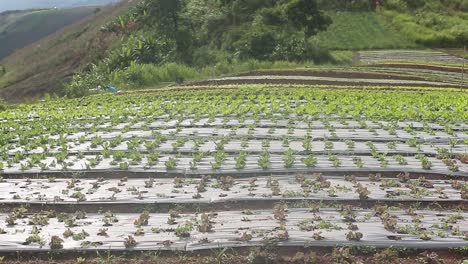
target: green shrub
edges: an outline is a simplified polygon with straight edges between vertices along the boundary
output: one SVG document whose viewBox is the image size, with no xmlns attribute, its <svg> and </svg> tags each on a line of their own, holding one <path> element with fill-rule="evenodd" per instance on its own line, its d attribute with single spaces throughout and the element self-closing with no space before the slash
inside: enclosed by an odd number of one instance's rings
<svg viewBox="0 0 468 264">
<path fill-rule="evenodd" d="M 468 28 L 466 24 L 464 25 L 460 24 L 455 26 L 450 29 L 450 34 L 455 37 L 457 43 L 467 43 L 468 41 Z"/>
<path fill-rule="evenodd" d="M 415 9 L 424 7 L 425 4 L 431 1 L 423 0 L 400 0 L 402 1 L 406 4 L 405 5 L 411 9 Z"/>
<path fill-rule="evenodd" d="M 61 92 L 64 95 L 71 98 L 84 96 L 89 95 L 92 91 L 97 89 L 99 86 L 104 87 L 108 85 L 109 76 L 106 72 L 96 65 L 92 65 L 90 70 L 87 72 L 76 73 L 73 77 L 72 81 L 68 84 L 64 86 Z"/>
<path fill-rule="evenodd" d="M 2 100 L 4 99 L 0 99 L 0 111 L 4 111 L 8 109 L 7 104 Z"/>
<path fill-rule="evenodd" d="M 372 9 L 372 7 L 369 0 L 355 0 L 351 1 L 335 0 L 318 0 L 318 6 L 323 9 L 327 10 L 340 11 L 368 11 Z"/>
<path fill-rule="evenodd" d="M 208 46 L 203 46 L 194 50 L 193 55 L 193 65 L 198 66 L 202 66 L 212 65 L 219 61 L 221 61 L 227 58 L 228 57 L 227 53 L 214 49 Z"/>
<path fill-rule="evenodd" d="M 317 64 L 325 63 L 332 61 L 332 57 L 327 49 L 320 47 L 316 41 L 306 41 L 302 35 L 301 37 L 295 36 L 285 36 L 279 40 L 273 53 L 271 57 L 275 60 L 282 61 L 312 61 Z"/>
<path fill-rule="evenodd" d="M 278 61 L 262 61 L 252 59 L 244 61 L 236 61 L 232 62 L 224 61 L 219 62 L 213 66 L 202 68 L 200 76 L 205 77 L 213 77 L 222 75 L 227 74 L 231 74 L 256 70 L 269 69 L 287 69 L 303 67 L 310 65 L 312 63 L 306 62 L 308 61 L 302 62 Z"/>
<path fill-rule="evenodd" d="M 353 61 L 354 57 L 354 53 L 351 51 L 332 51 L 330 54 L 334 63 L 337 64 L 351 64 Z"/>
<path fill-rule="evenodd" d="M 271 60 L 271 56 L 275 50 L 277 41 L 276 36 L 270 31 L 264 30 L 266 31 L 254 32 L 247 34 L 240 40 L 235 44 L 236 48 L 235 53 L 238 58 L 243 60 L 246 59 Z"/>
<path fill-rule="evenodd" d="M 408 5 L 407 5 L 406 1 L 402 0 L 386 0 L 384 6 L 389 9 L 401 11 L 405 11 L 408 9 Z"/>
<path fill-rule="evenodd" d="M 181 77 L 185 79 L 192 79 L 198 76 L 198 72 L 193 68 L 180 64 L 173 63 L 165 64 L 160 66 L 152 64 L 136 64 L 134 63 L 125 69 L 116 71 L 112 74 L 111 84 L 118 87 L 129 88 L 140 88 L 158 84 L 162 82 L 175 82 L 177 77 Z"/>
<path fill-rule="evenodd" d="M 256 19 L 263 24 L 273 26 L 279 26 L 284 24 L 287 23 L 286 19 L 279 8 L 265 8 L 259 12 L 258 16 Z"/>
<path fill-rule="evenodd" d="M 119 47 L 114 50 L 109 55 L 104 61 L 104 63 L 110 71 L 117 69 L 123 69 L 131 65 L 131 63 L 146 64 L 152 63 L 153 64 L 161 64 L 173 61 L 175 61 L 175 42 L 164 38 L 159 38 L 152 32 L 138 32 L 140 33 L 130 35 L 130 37 Z"/>
<path fill-rule="evenodd" d="M 1 77 L 6 74 L 6 67 L 2 65 L 0 65 L 0 77 Z"/>
</svg>

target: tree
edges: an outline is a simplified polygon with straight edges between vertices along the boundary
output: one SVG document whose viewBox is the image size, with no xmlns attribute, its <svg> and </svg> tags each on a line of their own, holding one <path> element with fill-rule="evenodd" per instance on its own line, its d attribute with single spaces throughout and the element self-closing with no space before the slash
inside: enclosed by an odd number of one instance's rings
<svg viewBox="0 0 468 264">
<path fill-rule="evenodd" d="M 378 7 L 382 6 L 382 0 L 369 0 L 370 7 L 372 11 L 376 11 L 376 10 Z"/>
<path fill-rule="evenodd" d="M 237 25 L 245 21 L 251 20 L 255 14 L 259 9 L 274 7 L 277 3 L 282 1 L 266 0 L 218 0 L 218 4 L 222 7 L 224 7 L 227 13 L 227 17 L 229 24 Z"/>
<path fill-rule="evenodd" d="M 145 10 L 148 15 L 146 16 L 151 21 L 146 21 L 146 25 L 156 25 L 163 33 L 173 37 L 176 35 L 179 30 L 180 20 L 180 13 L 184 5 L 184 1 L 180 0 L 155 0 L 151 1 L 148 1 Z"/>
<path fill-rule="evenodd" d="M 180 61 L 189 62 L 184 60 L 191 57 L 187 55 L 191 53 L 192 37 L 189 24 L 181 15 L 185 7 L 187 1 L 181 0 L 148 0 L 144 9 L 146 19 L 143 23 L 153 30 L 155 27 L 157 33 L 163 35 L 166 39 L 175 41 L 175 47 Z"/>
<path fill-rule="evenodd" d="M 319 10 L 317 4 L 316 0 L 294 0 L 289 3 L 286 6 L 285 12 L 289 22 L 295 27 L 300 30 L 304 30 L 305 36 L 307 38 L 317 34 L 319 32 L 327 29 L 332 22 L 330 18 L 323 13 L 323 11 Z"/>
</svg>

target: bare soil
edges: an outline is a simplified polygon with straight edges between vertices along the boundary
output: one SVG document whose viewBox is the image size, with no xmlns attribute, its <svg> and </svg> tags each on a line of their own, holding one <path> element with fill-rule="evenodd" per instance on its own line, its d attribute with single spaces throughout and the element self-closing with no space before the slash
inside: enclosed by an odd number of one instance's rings
<svg viewBox="0 0 468 264">
<path fill-rule="evenodd" d="M 266 71 L 254 71 L 242 73 L 235 76 L 260 76 L 264 75 L 285 76 L 313 76 L 320 77 L 343 78 L 347 78 L 354 79 L 352 78 L 361 79 L 380 79 L 391 80 L 395 79 L 402 80 L 425 81 L 428 80 L 422 77 L 410 76 L 404 76 L 393 74 L 370 73 L 358 72 L 334 71 L 324 71 L 302 70 L 270 70 Z"/>
<path fill-rule="evenodd" d="M 117 253 L 108 255 L 108 252 L 100 252 L 100 257 L 96 255 L 99 253 L 53 254 L 45 254 L 15 255 L 5 256 L 2 263 L 7 264 L 27 263 L 50 264 L 102 263 L 125 264 L 129 263 L 144 264 L 206 264 L 218 263 L 229 264 L 246 264 L 250 263 L 255 264 L 291 264 L 314 263 L 329 264 L 338 263 L 336 257 L 334 258 L 332 249 L 322 248 L 279 248 L 274 247 L 270 248 L 252 248 L 228 249 L 224 252 L 220 251 L 199 251 L 195 253 L 161 252 L 128 252 L 121 254 Z M 383 258 L 376 255 L 384 251 L 371 248 L 350 248 L 350 254 L 345 254 L 344 261 L 339 263 L 364 263 L 368 264 L 395 263 L 403 264 L 426 263 L 456 264 L 461 263 L 467 258 L 466 253 L 459 252 L 451 250 L 437 251 L 422 251 L 399 249 L 401 250 L 393 250 L 398 256 Z M 312 256 L 313 261 L 306 262 L 303 256 Z M 336 249 L 335 255 L 341 249 Z M 82 262 L 77 262 L 80 257 Z"/>
<path fill-rule="evenodd" d="M 362 66 L 365 67 L 373 67 L 392 68 L 396 68 L 415 69 L 419 69 L 436 71 L 449 72 L 461 73 L 462 72 L 462 68 L 458 67 L 448 67 L 432 65 L 413 64 L 395 63 L 391 63 L 387 64 L 376 64 L 369 66 Z"/>
<path fill-rule="evenodd" d="M 425 85 L 417 84 L 412 84 L 404 83 L 396 85 L 396 84 L 379 83 L 365 82 L 358 82 L 336 81 L 310 80 L 301 80 L 279 79 L 266 79 L 248 79 L 226 80 L 210 80 L 196 81 L 188 83 L 184 86 L 200 86 L 217 85 L 215 86 L 224 85 L 235 85 L 258 84 L 288 85 L 319 85 L 342 86 L 350 86 L 361 87 L 370 86 L 387 87 L 392 86 L 415 87 L 420 87 Z M 458 88 L 461 86 L 457 85 L 446 84 L 442 87 L 449 88 Z"/>
<path fill-rule="evenodd" d="M 350 205 L 357 208 L 370 209 L 374 208 L 378 205 L 386 205 L 390 207 L 397 207 L 403 210 L 414 207 L 415 202 L 411 201 L 351 201 L 347 200 L 331 201 L 314 201 L 300 200 L 287 202 L 279 197 L 278 199 L 266 201 L 241 201 L 206 204 L 198 204 L 195 199 L 193 204 L 171 204 L 167 203 L 159 204 L 122 204 L 117 203 L 113 204 L 29 204 L 22 205 L 28 208 L 28 213 L 38 213 L 42 211 L 53 211 L 57 213 L 63 212 L 68 213 L 73 213 L 79 210 L 88 213 L 96 213 L 108 211 L 123 213 L 140 213 L 145 210 L 157 213 L 166 213 L 177 207 L 181 213 L 193 213 L 199 211 L 203 212 L 224 211 L 259 210 L 272 209 L 276 203 L 283 203 L 290 204 L 292 208 L 296 202 L 302 202 L 305 204 L 315 204 L 320 203 L 322 207 L 331 207 L 345 205 Z M 434 210 L 457 210 L 468 211 L 468 204 L 465 202 L 451 201 L 440 201 L 436 202 L 428 201 L 422 201 L 418 203 L 422 208 Z M 0 204 L 0 213 L 7 213 L 13 211 L 18 208 L 21 204 Z"/>
</svg>

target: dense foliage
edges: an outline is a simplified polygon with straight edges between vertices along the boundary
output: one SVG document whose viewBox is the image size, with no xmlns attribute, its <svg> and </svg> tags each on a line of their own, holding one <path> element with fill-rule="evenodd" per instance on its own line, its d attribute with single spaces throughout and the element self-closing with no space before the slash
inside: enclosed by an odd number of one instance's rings
<svg viewBox="0 0 468 264">
<path fill-rule="evenodd" d="M 333 60 L 328 52 L 310 38 L 320 31 L 324 30 L 332 23 L 331 19 L 320 10 L 316 1 L 284 0 L 280 1 L 260 0 L 251 1 L 231 0 L 143 0 L 128 12 L 102 28 L 103 34 L 120 34 L 123 39 L 122 44 L 112 50 L 106 59 L 92 68 L 86 75 L 77 75 L 72 83 L 66 89 L 65 93 L 70 96 L 82 95 L 90 88 L 94 88 L 98 85 L 112 83 L 111 76 L 115 72 L 135 65 L 148 64 L 161 65 L 169 63 L 176 63 L 200 67 L 222 63 L 235 63 L 251 59 L 261 61 L 303 61 L 324 62 Z"/>
</svg>

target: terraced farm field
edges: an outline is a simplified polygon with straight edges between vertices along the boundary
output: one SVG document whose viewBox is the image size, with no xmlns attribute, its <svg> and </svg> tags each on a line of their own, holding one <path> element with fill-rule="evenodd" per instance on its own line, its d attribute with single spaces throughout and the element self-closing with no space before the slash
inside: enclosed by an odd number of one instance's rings
<svg viewBox="0 0 468 264">
<path fill-rule="evenodd" d="M 234 76 L 226 76 L 188 83 L 187 86 L 208 86 L 251 84 L 273 84 L 288 85 L 292 84 L 307 85 L 360 86 L 377 87 L 389 89 L 394 89 L 396 85 L 401 88 L 415 87 L 450 88 L 468 88 L 468 73 L 465 67 L 468 65 L 468 60 L 440 51 L 424 50 L 377 50 L 375 51 L 360 51 L 355 54 L 355 65 L 346 67 L 340 66 L 320 66 L 297 70 L 262 70 L 242 73 Z"/>
<path fill-rule="evenodd" d="M 367 63 L 379 63 L 400 62 L 404 62 L 413 64 L 416 63 L 432 63 L 458 65 L 462 65 L 463 61 L 468 62 L 466 59 L 452 55 L 446 53 L 441 51 L 425 50 L 421 50 L 417 51 L 413 50 L 377 50 L 375 51 L 360 51 L 359 56 L 362 62 Z"/>
<path fill-rule="evenodd" d="M 0 251 L 4 253 L 53 252 L 68 253 L 106 251 L 156 251 L 199 252 L 229 248 L 261 248 L 245 254 L 246 258 L 264 260 L 276 252 L 267 249 L 275 246 L 307 252 L 311 248 L 338 248 L 333 253 L 316 256 L 318 263 L 356 263 L 348 248 L 400 248 L 402 252 L 428 250 L 451 252 L 448 261 L 460 262 L 468 244 L 468 183 L 468 93 L 461 89 L 443 88 L 381 89 L 377 87 L 343 87 L 252 85 L 214 89 L 210 87 L 179 88 L 120 95 L 100 95 L 71 100 L 54 101 L 22 106 L 0 113 L 1 130 L 0 233 Z M 291 258 L 284 258 L 279 263 L 309 263 L 311 256 L 298 253 Z M 227 260 L 224 254 L 219 263 L 241 263 Z M 394 254 L 377 252 L 390 260 Z M 420 258 L 431 258 L 430 253 Z"/>
</svg>

